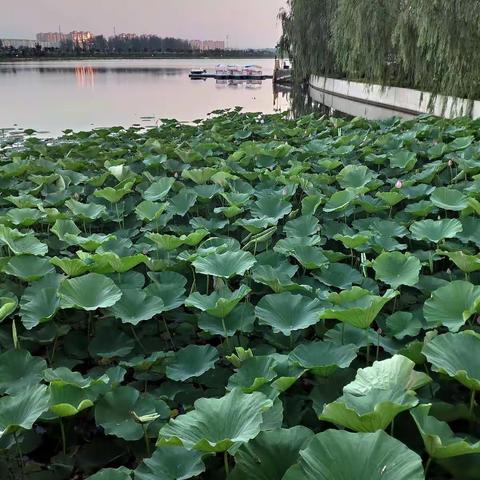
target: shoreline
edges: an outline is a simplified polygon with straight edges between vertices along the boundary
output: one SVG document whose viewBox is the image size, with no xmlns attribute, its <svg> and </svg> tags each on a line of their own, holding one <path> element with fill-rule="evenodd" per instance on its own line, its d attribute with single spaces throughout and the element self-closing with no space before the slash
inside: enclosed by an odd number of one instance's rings
<svg viewBox="0 0 480 480">
<path fill-rule="evenodd" d="M 275 59 L 274 55 L 233 54 L 235 55 L 209 55 L 205 56 L 193 55 L 114 55 L 90 55 L 68 56 L 52 56 L 30 57 L 0 57 L 0 63 L 4 63 L 30 61 L 54 61 L 91 60 L 139 60 L 162 59 L 190 59 L 194 60 L 203 59 L 242 59 L 246 58 L 257 59 Z"/>
</svg>

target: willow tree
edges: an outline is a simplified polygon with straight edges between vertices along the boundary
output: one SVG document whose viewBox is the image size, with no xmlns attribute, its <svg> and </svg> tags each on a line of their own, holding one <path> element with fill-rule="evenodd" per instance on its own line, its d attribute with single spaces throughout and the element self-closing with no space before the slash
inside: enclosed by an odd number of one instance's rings
<svg viewBox="0 0 480 480">
<path fill-rule="evenodd" d="M 304 80 L 314 73 L 330 74 L 334 73 L 334 58 L 330 48 L 330 22 L 332 15 L 332 10 L 335 6 L 335 0 L 288 0 L 289 12 L 283 11 L 280 15 L 283 27 L 283 34 L 280 44 L 281 49 L 285 52 L 294 60 L 295 66 L 294 72 L 297 79 Z"/>
<path fill-rule="evenodd" d="M 399 61 L 403 71 L 403 76 L 417 88 L 467 98 L 480 98 L 480 0 L 401 0 L 401 12 L 393 36 L 394 43 L 397 48 Z"/>
<path fill-rule="evenodd" d="M 352 80 L 416 88 L 442 94 L 480 99 L 480 0 L 289 0 L 289 11 L 281 15 L 284 32 L 281 44 L 289 53 L 293 61 L 297 78 L 304 79 L 313 74 L 331 76 L 338 76 Z"/>
<path fill-rule="evenodd" d="M 390 73 L 394 64 L 394 50 L 392 42 L 392 33 L 395 27 L 398 16 L 398 2 L 387 0 L 337 0 L 336 7 L 331 23 L 331 33 L 330 44 L 335 56 L 336 68 L 351 79 L 365 79 L 373 82 L 384 83 L 390 80 Z"/>
</svg>

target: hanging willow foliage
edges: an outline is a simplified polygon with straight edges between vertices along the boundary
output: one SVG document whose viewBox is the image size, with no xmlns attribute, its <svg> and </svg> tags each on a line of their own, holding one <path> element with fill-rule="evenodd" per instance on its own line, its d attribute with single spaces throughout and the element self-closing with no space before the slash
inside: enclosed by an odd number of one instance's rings
<svg viewBox="0 0 480 480">
<path fill-rule="evenodd" d="M 414 88 L 443 94 L 476 99 L 480 99 L 480 0 L 289 0 L 289 11 L 281 14 L 284 34 L 280 46 L 293 60 L 297 78 L 306 79 L 312 74 L 332 76 L 376 83 Z"/>
</svg>

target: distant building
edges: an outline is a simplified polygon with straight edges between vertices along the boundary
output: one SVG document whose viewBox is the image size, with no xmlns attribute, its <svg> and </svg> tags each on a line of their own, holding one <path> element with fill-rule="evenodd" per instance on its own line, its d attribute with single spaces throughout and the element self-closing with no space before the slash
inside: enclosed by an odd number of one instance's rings
<svg viewBox="0 0 480 480">
<path fill-rule="evenodd" d="M 133 33 L 121 33 L 117 35 L 116 36 L 116 37 L 124 40 L 132 40 L 140 37 L 137 34 Z"/>
<path fill-rule="evenodd" d="M 189 43 L 192 49 L 195 50 L 203 51 L 216 50 L 224 50 L 225 48 L 225 41 L 202 40 L 191 40 Z"/>
<path fill-rule="evenodd" d="M 47 32 L 45 33 L 37 33 L 36 38 L 38 42 L 54 42 L 59 44 L 67 39 L 67 35 L 60 32 Z"/>
<path fill-rule="evenodd" d="M 71 40 L 72 42 L 75 46 L 84 47 L 89 45 L 93 40 L 94 36 L 91 32 L 87 31 L 71 31 L 67 36 L 67 40 Z"/>
<path fill-rule="evenodd" d="M 43 48 L 57 48 L 60 46 L 60 42 L 50 41 L 42 41 L 27 39 L 0 39 L 2 44 L 4 48 L 12 48 L 16 49 L 23 48 L 34 48 L 38 45 Z"/>
</svg>

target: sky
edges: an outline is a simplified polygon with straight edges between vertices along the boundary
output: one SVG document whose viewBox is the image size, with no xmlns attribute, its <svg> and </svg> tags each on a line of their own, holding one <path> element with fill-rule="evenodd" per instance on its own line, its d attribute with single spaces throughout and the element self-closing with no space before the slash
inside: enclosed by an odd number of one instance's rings
<svg viewBox="0 0 480 480">
<path fill-rule="evenodd" d="M 21 0 L 17 1 L 0 0 L 0 38 L 34 38 L 37 32 L 57 31 L 60 24 L 62 32 L 69 32 L 73 30 L 89 30 L 96 34 L 113 35 L 114 25 L 117 33 L 146 33 L 190 39 L 213 40 L 223 40 L 229 35 L 229 46 L 249 48 L 274 47 L 282 31 L 277 16 L 280 9 L 286 5 L 287 0 Z"/>
</svg>

